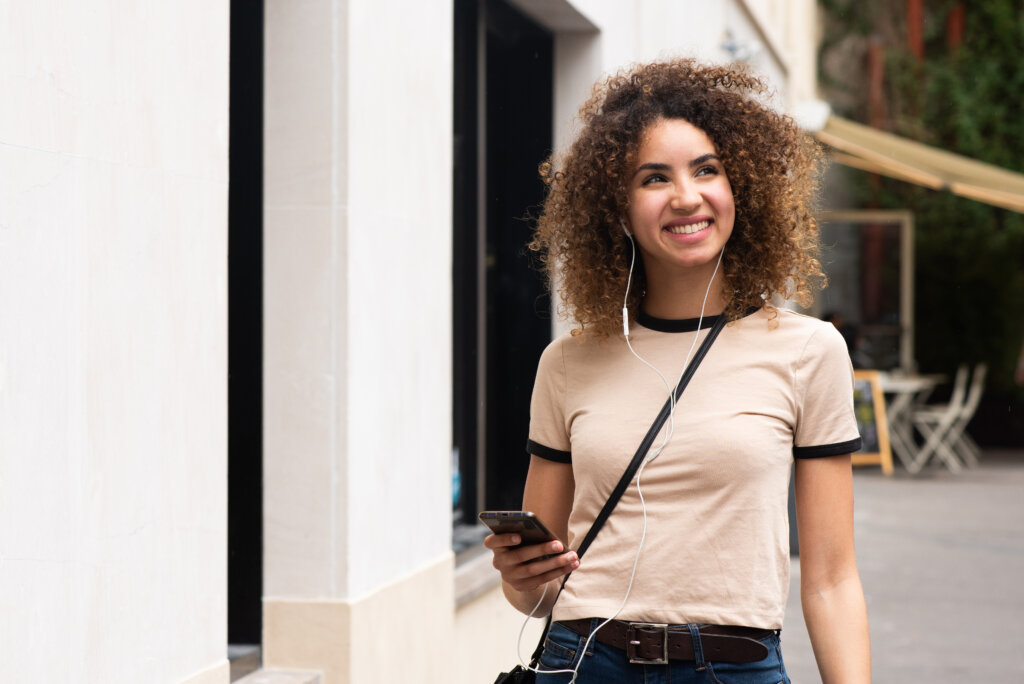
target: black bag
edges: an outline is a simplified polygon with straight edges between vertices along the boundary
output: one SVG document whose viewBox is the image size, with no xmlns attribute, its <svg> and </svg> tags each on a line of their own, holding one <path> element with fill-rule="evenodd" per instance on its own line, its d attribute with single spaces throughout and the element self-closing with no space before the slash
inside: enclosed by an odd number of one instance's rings
<svg viewBox="0 0 1024 684">
<path fill-rule="evenodd" d="M 533 684 L 536 679 L 536 674 L 532 671 L 525 669 L 519 664 L 512 671 L 505 673 L 501 673 L 493 684 Z"/>
<path fill-rule="evenodd" d="M 532 669 L 525 668 L 521 665 L 517 665 L 509 672 L 501 672 L 493 684 L 534 684 L 536 678 L 536 674 Z M 547 634 L 551 624 L 551 619 L 548 615 L 542 634 L 530 660 L 530 668 L 536 669 L 539 665 L 540 658 L 542 654 Z"/>
<path fill-rule="evenodd" d="M 671 412 L 672 400 L 667 400 L 639 446 L 634 456 L 577 550 L 577 557 L 581 558 L 596 536 L 632 480 L 658 433 Z M 534 684 L 536 677 L 534 670 L 538 667 L 551 620 L 549 616 L 537 647 L 531 657 L 529 670 L 518 664 L 510 671 L 499 674 L 494 684 Z M 726 318 L 723 313 L 712 327 L 699 348 L 693 360 L 685 370 L 674 393 L 677 402 L 712 344 L 725 325 Z M 570 576 L 566 575 L 559 590 L 559 594 Z"/>
</svg>

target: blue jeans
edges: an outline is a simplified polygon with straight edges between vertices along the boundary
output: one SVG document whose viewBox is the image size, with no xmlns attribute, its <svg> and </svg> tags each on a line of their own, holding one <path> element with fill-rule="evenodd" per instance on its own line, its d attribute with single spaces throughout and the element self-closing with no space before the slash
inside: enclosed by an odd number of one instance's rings
<svg viewBox="0 0 1024 684">
<path fill-rule="evenodd" d="M 783 665 L 778 631 L 759 640 L 769 649 L 769 655 L 763 660 L 752 663 L 735 663 L 711 662 L 703 659 L 699 634 L 694 635 L 697 661 L 672 660 L 666 665 L 633 664 L 629 662 L 624 651 L 592 639 L 578 671 L 576 684 L 791 684 Z M 543 670 L 572 670 L 577 664 L 580 652 L 587 639 L 556 622 L 551 625 L 540 662 L 537 684 L 567 684 L 573 679 L 570 673 L 546 674 Z M 602 621 L 595 618 L 591 623 L 591 631 Z"/>
</svg>

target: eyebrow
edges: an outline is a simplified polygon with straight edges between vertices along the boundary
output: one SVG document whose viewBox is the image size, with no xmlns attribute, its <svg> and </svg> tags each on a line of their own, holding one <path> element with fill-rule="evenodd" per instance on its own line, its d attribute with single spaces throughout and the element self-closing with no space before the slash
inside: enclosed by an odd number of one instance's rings
<svg viewBox="0 0 1024 684">
<path fill-rule="evenodd" d="M 640 165 L 636 170 L 634 176 L 645 170 L 665 172 L 671 170 L 670 164 L 650 162 Z M 696 158 L 688 163 L 688 167 L 693 168 L 712 160 L 721 161 L 717 154 L 707 153 Z"/>
<path fill-rule="evenodd" d="M 696 158 L 689 163 L 690 168 L 700 165 L 712 160 L 721 161 L 717 154 L 709 153 Z"/>
</svg>

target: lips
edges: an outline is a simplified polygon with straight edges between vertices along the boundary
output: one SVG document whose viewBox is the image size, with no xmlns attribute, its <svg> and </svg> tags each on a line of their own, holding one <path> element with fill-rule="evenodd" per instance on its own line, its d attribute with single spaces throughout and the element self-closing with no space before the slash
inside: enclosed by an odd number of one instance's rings
<svg viewBox="0 0 1024 684">
<path fill-rule="evenodd" d="M 692 234 L 707 229 L 711 223 L 711 219 L 705 219 L 694 222 L 671 224 L 664 228 L 672 234 L 681 235 Z"/>
</svg>

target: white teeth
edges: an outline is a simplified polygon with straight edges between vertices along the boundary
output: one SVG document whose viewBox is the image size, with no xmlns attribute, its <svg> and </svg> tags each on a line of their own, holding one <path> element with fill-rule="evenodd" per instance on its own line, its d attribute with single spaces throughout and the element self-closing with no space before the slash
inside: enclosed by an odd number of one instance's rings
<svg viewBox="0 0 1024 684">
<path fill-rule="evenodd" d="M 668 228 L 669 231 L 674 234 L 691 234 L 706 229 L 710 224 L 710 220 L 705 220 L 700 222 L 692 224 L 679 226 L 673 226 Z"/>
</svg>

